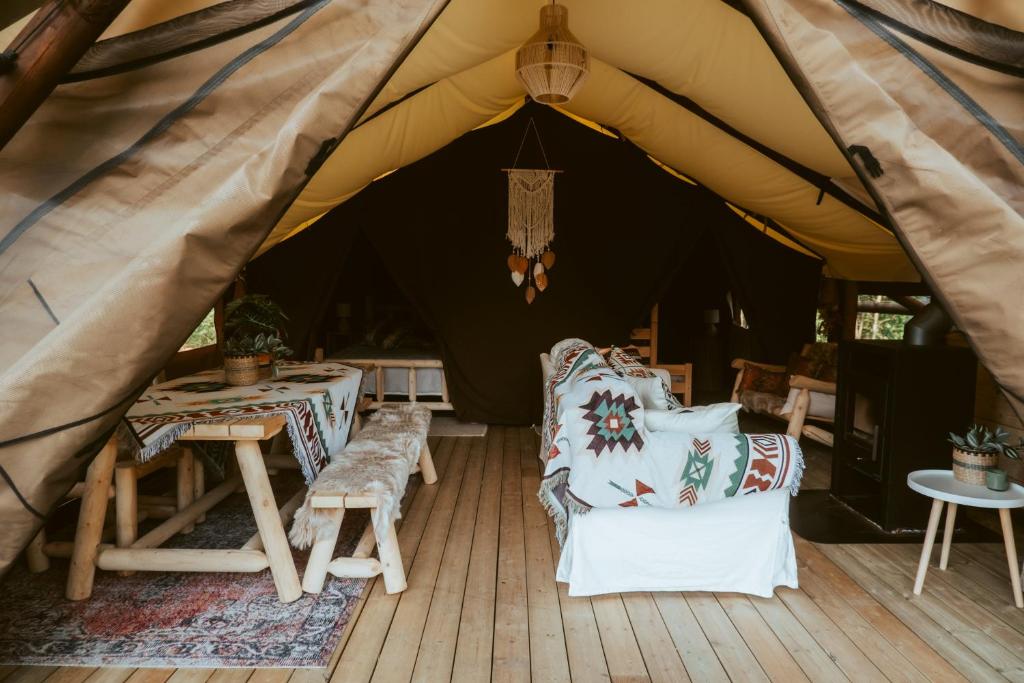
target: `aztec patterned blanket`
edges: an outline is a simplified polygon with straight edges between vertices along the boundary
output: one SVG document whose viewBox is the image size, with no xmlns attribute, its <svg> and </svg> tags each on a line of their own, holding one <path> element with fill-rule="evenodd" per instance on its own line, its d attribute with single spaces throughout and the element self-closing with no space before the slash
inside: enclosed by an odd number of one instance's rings
<svg viewBox="0 0 1024 683">
<path fill-rule="evenodd" d="M 225 383 L 222 370 L 207 371 L 154 386 L 144 393 L 128 411 L 126 421 L 138 460 L 146 461 L 169 447 L 194 424 L 229 419 L 265 417 L 274 414 L 285 414 L 289 437 L 307 483 L 311 483 L 328 462 L 330 454 L 338 452 L 345 446 L 353 417 L 362 370 L 338 363 L 313 363 L 279 362 L 279 376 L 248 386 L 230 386 Z"/>
<path fill-rule="evenodd" d="M 789 487 L 795 496 L 804 465 L 798 443 L 788 435 L 694 434 L 648 431 L 644 426 L 643 407 L 629 384 L 609 367 L 589 344 L 580 340 L 566 340 L 551 350 L 555 371 L 547 386 L 543 442 L 547 459 L 538 497 L 555 521 L 559 540 L 564 542 L 569 514 L 583 514 L 595 508 L 655 506 L 666 508 L 685 507 L 731 497 Z"/>
</svg>

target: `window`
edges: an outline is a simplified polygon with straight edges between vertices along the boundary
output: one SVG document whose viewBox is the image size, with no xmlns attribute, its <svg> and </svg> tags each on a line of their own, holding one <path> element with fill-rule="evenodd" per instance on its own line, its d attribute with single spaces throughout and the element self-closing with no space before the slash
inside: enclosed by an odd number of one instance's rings
<svg viewBox="0 0 1024 683">
<path fill-rule="evenodd" d="M 213 345 L 217 343 L 217 336 L 215 322 L 215 311 L 211 309 L 183 345 L 180 350 L 185 351 Z"/>
</svg>

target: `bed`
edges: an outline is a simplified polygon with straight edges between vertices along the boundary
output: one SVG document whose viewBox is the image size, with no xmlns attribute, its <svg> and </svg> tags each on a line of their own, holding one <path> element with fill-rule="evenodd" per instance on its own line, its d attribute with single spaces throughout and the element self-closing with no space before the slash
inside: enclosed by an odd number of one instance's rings
<svg viewBox="0 0 1024 683">
<path fill-rule="evenodd" d="M 374 346 L 351 346 L 331 354 L 330 358 L 351 365 L 362 367 L 366 372 L 362 389 L 363 395 L 372 397 L 367 409 L 377 409 L 384 405 L 412 402 L 419 402 L 433 410 L 453 410 L 444 374 L 443 363 L 438 352 L 428 350 L 406 349 L 384 349 Z"/>
</svg>

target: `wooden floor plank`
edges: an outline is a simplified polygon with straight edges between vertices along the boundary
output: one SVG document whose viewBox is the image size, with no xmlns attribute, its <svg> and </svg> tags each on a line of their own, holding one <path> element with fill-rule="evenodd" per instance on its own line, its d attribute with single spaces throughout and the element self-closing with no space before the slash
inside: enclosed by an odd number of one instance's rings
<svg viewBox="0 0 1024 683">
<path fill-rule="evenodd" d="M 564 631 L 548 533 L 548 516 L 537 498 L 540 479 L 539 461 L 537 457 L 539 442 L 534 431 L 523 427 L 519 432 L 526 562 L 528 620 L 532 681 L 566 681 L 570 678 Z"/>
<path fill-rule="evenodd" d="M 502 470 L 504 449 L 502 429 L 490 426 L 486 436 L 484 468 L 477 512 L 477 521 L 471 541 L 472 546 L 459 626 L 452 680 L 461 683 L 489 679 L 491 670 L 498 543 L 498 536 L 495 532 L 499 525 L 500 514 Z"/>
<path fill-rule="evenodd" d="M 809 681 L 800 666 L 770 627 L 766 623 L 757 610 L 745 596 L 733 593 L 720 593 L 715 596 L 737 630 L 769 679 L 773 681 Z"/>
<path fill-rule="evenodd" d="M 653 594 L 653 598 L 691 680 L 718 683 L 730 680 L 713 648 L 682 594 L 674 592 L 661 592 Z"/>
<path fill-rule="evenodd" d="M 84 667 L 68 666 L 58 668 L 50 676 L 45 679 L 47 683 L 81 683 L 91 676 L 97 670 L 96 667 Z"/>
<path fill-rule="evenodd" d="M 353 627 L 350 636 L 332 676 L 331 683 L 353 683 L 370 681 L 398 603 L 399 595 L 387 595 L 382 580 L 375 580 L 360 617 Z M 439 479 L 437 484 L 420 487 L 411 503 L 408 514 L 403 517 L 401 528 L 398 532 L 400 550 L 405 568 L 408 575 L 440 486 L 447 472 L 447 467 L 454 445 L 454 438 L 444 437 L 432 452 Z"/>
<path fill-rule="evenodd" d="M 935 580 L 929 584 L 926 579 L 927 590 L 918 599 L 933 608 L 932 602 L 940 604 L 968 627 L 959 631 L 976 643 L 982 639 L 989 642 L 984 652 L 974 648 L 981 656 L 992 657 L 988 660 L 1005 676 L 1014 680 L 1024 680 L 1024 635 L 1000 620 L 942 580 Z M 906 582 L 912 582 L 916 574 L 916 566 L 911 568 L 887 545 L 878 545 L 863 549 L 881 561 L 874 566 L 883 566 L 893 573 L 885 573 L 896 581 L 902 576 Z M 982 635 L 981 639 L 974 639 L 974 629 Z M 939 574 L 937 569 L 928 574 Z"/>
<path fill-rule="evenodd" d="M 770 628 L 784 644 L 810 681 L 843 681 L 848 680 L 841 670 L 805 628 L 793 615 L 779 598 L 765 598 L 750 596 L 749 600 Z"/>
<path fill-rule="evenodd" d="M 1005 680 L 998 672 L 968 647 L 955 638 L 941 625 L 920 609 L 918 603 L 912 602 L 900 592 L 895 590 L 877 577 L 873 567 L 866 565 L 849 551 L 849 546 L 833 545 L 818 545 L 818 549 L 836 564 L 863 588 L 874 597 L 961 673 L 971 681 L 994 681 Z"/>
<path fill-rule="evenodd" d="M 567 585 L 563 583 L 557 583 L 557 588 L 571 678 L 574 683 L 602 683 L 610 680 L 593 609 L 590 598 L 584 597 L 569 597 Z M 556 563 L 560 552 L 552 520 L 548 518 L 548 535 L 552 556 Z M 595 653 L 602 653 L 598 657 Z"/>
<path fill-rule="evenodd" d="M 9 673 L 5 680 L 9 683 L 41 683 L 58 670 L 58 667 L 48 666 L 19 666 L 13 671 Z"/>
<path fill-rule="evenodd" d="M 146 668 L 144 669 L 137 669 L 125 680 L 129 683 L 165 683 L 176 670 L 169 668 Z M 209 679 L 212 681 L 216 680 L 216 683 L 243 683 L 252 673 L 253 669 L 220 669 Z"/>
<path fill-rule="evenodd" d="M 707 593 L 688 593 L 686 597 L 686 601 L 724 668 L 732 680 L 757 681 L 765 681 L 769 680 L 758 662 L 715 597 Z"/>
<path fill-rule="evenodd" d="M 408 588 L 398 595 L 399 601 L 371 680 L 377 683 L 407 682 L 411 678 L 448 535 L 465 473 L 469 450 L 468 439 L 457 438 L 445 476 L 439 483 L 440 487 L 410 571 L 407 575 Z"/>
<path fill-rule="evenodd" d="M 135 668 L 123 667 L 111 667 L 99 669 L 87 679 L 88 683 L 122 683 L 126 680 L 135 672 Z"/>
<path fill-rule="evenodd" d="M 210 679 L 215 672 L 215 669 L 193 668 L 182 669 L 178 668 L 168 679 L 168 683 L 204 683 Z M 293 670 L 289 669 L 257 669 L 249 679 L 249 683 L 282 683 L 288 680 Z M 275 678 L 268 672 L 284 672 L 279 677 Z"/>
<path fill-rule="evenodd" d="M 450 680 L 452 674 L 472 545 L 464 541 L 474 536 L 485 456 L 485 442 L 478 438 L 463 438 L 459 440 L 469 451 L 466 468 L 433 591 L 413 672 L 413 680 L 426 682 Z"/>
<path fill-rule="evenodd" d="M 920 672 L 890 643 L 861 616 L 846 603 L 844 599 L 822 579 L 801 562 L 800 587 L 819 607 L 890 681 L 910 683 L 927 683 L 927 678 Z"/>
<path fill-rule="evenodd" d="M 495 608 L 495 622 L 492 658 L 492 680 L 501 683 L 508 681 L 526 681 L 530 679 L 529 625 L 527 595 L 524 523 L 523 519 L 520 460 L 517 456 L 519 452 L 519 434 L 517 429 L 507 428 L 504 432 L 504 448 L 506 456 L 503 462 L 503 468 Z"/>
<path fill-rule="evenodd" d="M 964 680 L 960 673 L 917 634 L 856 582 L 830 559 L 826 557 L 818 547 L 798 537 L 796 543 L 799 560 L 808 570 L 826 581 L 829 590 L 842 597 L 848 606 L 863 618 L 913 665 L 930 680 L 957 683 Z"/>
<path fill-rule="evenodd" d="M 858 648 L 834 622 L 800 589 L 780 588 L 776 593 L 800 622 L 850 679 L 856 681 L 885 681 L 884 675 Z"/>
<path fill-rule="evenodd" d="M 631 593 L 621 595 L 627 613 L 648 674 L 653 683 L 680 683 L 690 680 L 684 665 L 665 624 L 661 614 L 650 593 Z"/>
<path fill-rule="evenodd" d="M 650 679 L 628 615 L 623 604 L 621 596 L 617 594 L 593 596 L 591 601 L 611 681 L 649 681 Z"/>
</svg>

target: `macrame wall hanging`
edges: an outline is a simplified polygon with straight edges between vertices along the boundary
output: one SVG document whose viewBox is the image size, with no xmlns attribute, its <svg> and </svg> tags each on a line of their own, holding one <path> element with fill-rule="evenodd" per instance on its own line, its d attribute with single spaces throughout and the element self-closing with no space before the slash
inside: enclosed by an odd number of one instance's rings
<svg viewBox="0 0 1024 683">
<path fill-rule="evenodd" d="M 549 169 L 546 155 L 535 122 L 531 117 L 511 168 L 502 170 L 508 174 L 508 226 L 506 235 L 514 251 L 506 260 L 511 273 L 511 278 L 517 287 L 527 282 L 525 296 L 527 303 L 532 303 L 538 292 L 543 292 L 549 284 L 548 273 L 555 263 L 555 254 L 549 247 L 555 236 L 553 219 L 554 201 L 554 177 L 562 171 Z M 521 169 L 516 167 L 522 148 L 531 129 L 535 132 L 546 169 Z"/>
</svg>

